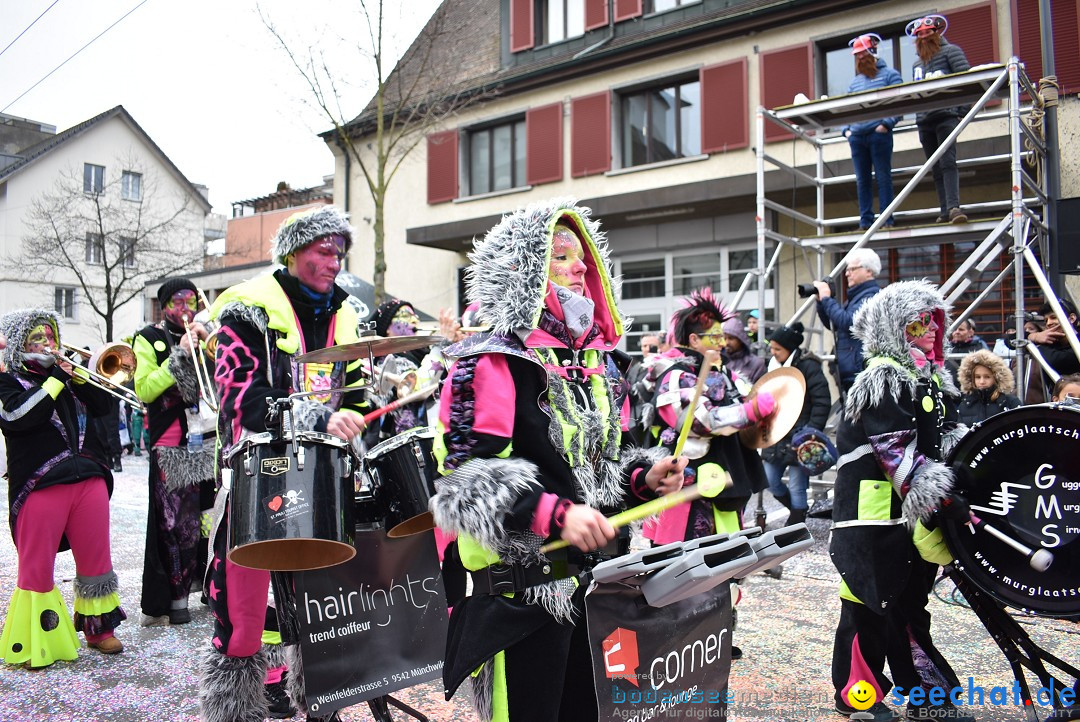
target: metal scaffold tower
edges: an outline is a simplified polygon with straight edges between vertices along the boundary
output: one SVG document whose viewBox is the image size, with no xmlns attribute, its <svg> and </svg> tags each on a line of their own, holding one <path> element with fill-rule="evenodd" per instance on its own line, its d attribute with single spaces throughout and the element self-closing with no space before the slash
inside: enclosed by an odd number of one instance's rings
<svg viewBox="0 0 1080 722">
<path fill-rule="evenodd" d="M 1017 348 L 1030 347 L 1032 357 L 1041 361 L 1037 351 L 1024 340 L 1024 275 L 1032 276 L 1060 319 L 1067 318 L 1047 278 L 1046 259 L 1050 259 L 1051 236 L 1044 220 L 1049 199 L 1042 169 L 1046 156 L 1046 143 L 1031 121 L 1032 107 L 1021 98 L 1038 98 L 1038 92 L 1015 56 L 1006 63 L 984 66 L 962 73 L 773 109 L 758 108 L 756 115 L 757 207 L 757 270 L 746 276 L 732 304 L 735 308 L 757 278 L 758 309 L 764 309 L 766 280 L 778 265 L 784 247 L 794 247 L 813 257 L 816 278 L 838 279 L 846 266 L 846 257 L 825 273 L 827 251 L 847 252 L 863 247 L 979 240 L 974 250 L 940 287 L 950 303 L 955 303 L 994 262 L 1011 255 L 1011 260 L 952 323 L 948 335 L 1012 275 Z M 826 190 L 830 186 L 855 183 L 854 175 L 826 175 L 826 150 L 847 141 L 834 131 L 854 122 L 970 105 L 970 109 L 943 143 L 921 166 L 894 169 L 893 178 L 911 176 L 868 230 L 848 234 L 841 229 L 859 224 L 857 217 L 826 217 Z M 920 220 L 938 216 L 939 208 L 899 210 L 948 148 L 974 123 L 1004 120 L 1010 152 L 957 160 L 959 169 L 1009 164 L 1009 188 L 997 199 L 964 205 L 965 211 L 987 218 L 960 225 L 918 225 Z M 814 171 L 783 162 L 766 151 L 766 122 L 779 125 L 799 142 L 809 143 L 814 159 Z M 788 175 L 796 186 L 814 193 L 814 215 L 787 206 L 766 194 L 768 170 Z M 777 220 L 787 217 L 809 230 L 802 235 L 780 233 Z M 825 335 L 816 315 L 804 324 L 817 335 L 823 352 Z M 814 297 L 806 299 L 787 323 L 802 319 L 815 303 Z M 1062 324 L 1073 350 L 1080 358 L 1080 344 L 1069 323 Z M 1024 353 L 1016 356 L 1017 382 L 1026 379 Z M 915 221 L 915 225 L 886 229 L 885 223 L 892 220 Z M 898 127 L 896 133 L 915 131 L 912 125 Z"/>
</svg>

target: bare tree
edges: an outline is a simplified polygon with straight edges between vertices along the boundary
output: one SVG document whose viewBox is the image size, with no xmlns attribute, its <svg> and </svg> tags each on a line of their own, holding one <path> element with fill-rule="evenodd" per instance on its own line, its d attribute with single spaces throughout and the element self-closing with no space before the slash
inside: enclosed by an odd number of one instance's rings
<svg viewBox="0 0 1080 722">
<path fill-rule="evenodd" d="M 113 340 L 115 314 L 120 308 L 139 297 L 148 281 L 200 268 L 203 257 L 201 212 L 196 213 L 190 198 L 184 196 L 162 197 L 155 175 L 139 172 L 139 162 L 126 158 L 116 166 L 132 170 L 98 187 L 92 177 L 87 191 L 83 175 L 72 169 L 62 174 L 51 191 L 45 192 L 33 200 L 26 216 L 26 233 L 18 263 L 32 276 L 48 279 L 58 275 L 74 279 L 88 307 L 103 320 L 105 342 Z"/>
<path fill-rule="evenodd" d="M 355 48 L 363 61 L 373 66 L 374 94 L 361 114 L 350 120 L 341 110 L 343 80 L 332 71 L 320 46 L 310 45 L 302 53 L 293 48 L 270 19 L 260 11 L 262 20 L 305 83 L 310 102 L 334 128 L 322 137 L 333 137 L 335 143 L 359 168 L 373 203 L 374 263 L 372 280 L 377 304 L 384 301 L 386 264 L 384 240 L 384 208 L 387 191 L 402 162 L 426 135 L 446 119 L 468 106 L 495 96 L 497 91 L 480 87 L 455 63 L 453 37 L 462 35 L 462 24 L 468 21 L 467 14 L 450 16 L 445 2 L 440 6 L 396 66 L 391 68 L 384 50 L 385 0 L 376 0 L 371 8 L 366 0 L 357 0 L 366 25 L 366 41 Z"/>
</svg>

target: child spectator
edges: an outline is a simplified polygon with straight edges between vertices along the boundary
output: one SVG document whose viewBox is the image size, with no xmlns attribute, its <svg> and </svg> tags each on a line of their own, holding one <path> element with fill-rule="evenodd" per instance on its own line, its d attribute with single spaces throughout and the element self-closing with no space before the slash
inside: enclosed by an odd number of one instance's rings
<svg viewBox="0 0 1080 722">
<path fill-rule="evenodd" d="M 1075 401 L 1080 401 L 1080 373 L 1075 373 L 1060 377 L 1053 387 L 1052 396 L 1052 402 L 1058 402 L 1065 401 L 1070 398 Z"/>
<path fill-rule="evenodd" d="M 1015 384 L 1013 374 L 1003 360 L 988 350 L 978 350 L 966 356 L 961 362 L 958 375 L 958 379 L 962 396 L 958 411 L 960 421 L 968 426 L 984 421 L 988 418 L 1002 412 L 1022 405 L 1018 397 L 1014 396 Z"/>
</svg>

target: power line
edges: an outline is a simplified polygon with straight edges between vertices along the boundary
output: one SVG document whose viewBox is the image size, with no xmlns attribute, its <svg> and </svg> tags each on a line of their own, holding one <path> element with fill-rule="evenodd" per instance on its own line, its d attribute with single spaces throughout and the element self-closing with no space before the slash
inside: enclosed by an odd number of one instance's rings
<svg viewBox="0 0 1080 722">
<path fill-rule="evenodd" d="M 0 110 L 0 112 L 4 112 L 19 100 L 43 82 L 54 73 L 75 57 L 144 4 L 149 0 L 141 0 L 141 2 L 118 19 L 74 53 L 16 98 Z"/>
<path fill-rule="evenodd" d="M 22 31 L 2 50 L 0 50 L 0 57 L 16 42 L 39 20 L 54 6 L 60 1 L 58 0 L 54 0 L 43 12 Z"/>
</svg>

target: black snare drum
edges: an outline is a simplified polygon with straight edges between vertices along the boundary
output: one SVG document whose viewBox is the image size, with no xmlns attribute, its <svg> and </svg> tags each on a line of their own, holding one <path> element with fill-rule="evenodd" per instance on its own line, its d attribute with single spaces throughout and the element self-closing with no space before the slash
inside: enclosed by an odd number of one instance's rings
<svg viewBox="0 0 1080 722">
<path fill-rule="evenodd" d="M 232 472 L 229 525 L 229 560 L 240 566 L 271 571 L 297 571 L 323 568 L 346 562 L 354 556 L 354 502 L 353 463 L 348 442 L 326 434 L 314 432 L 296 432 L 295 444 L 289 439 L 273 442 L 270 434 L 260 434 L 245 439 L 233 449 L 225 460 Z"/>
<path fill-rule="evenodd" d="M 402 433 L 375 446 L 364 457 L 365 467 L 372 481 L 375 496 L 384 514 L 387 535 L 393 538 L 427 531 L 434 528 L 434 520 L 427 506 L 434 492 L 434 482 L 437 472 L 432 453 L 434 432 L 427 428 L 417 428 Z"/>
<path fill-rule="evenodd" d="M 1045 616 L 1080 616 L 1080 410 L 1075 406 L 1048 404 L 1023 407 L 993 416 L 964 437 L 950 455 L 949 465 L 964 467 L 974 480 L 974 489 L 963 493 L 973 513 L 993 531 L 946 520 L 941 528 L 959 571 L 985 592 L 1006 605 Z M 1043 572 L 1037 558 L 1002 541 L 992 531 L 1000 532 L 1032 552 L 1053 554 L 1053 560 Z"/>
</svg>

